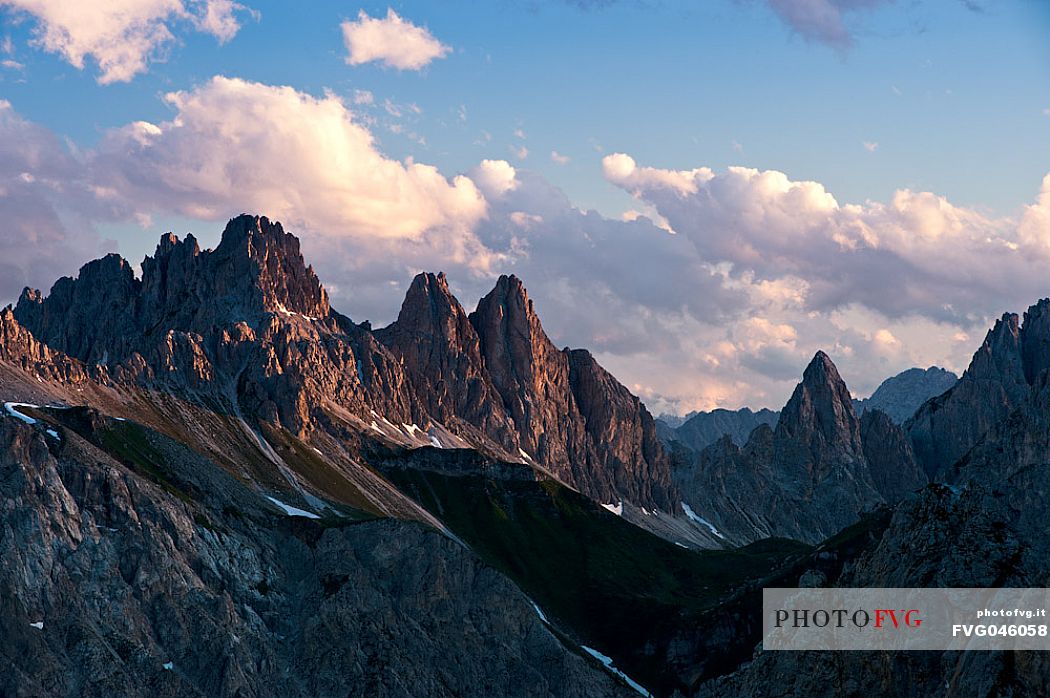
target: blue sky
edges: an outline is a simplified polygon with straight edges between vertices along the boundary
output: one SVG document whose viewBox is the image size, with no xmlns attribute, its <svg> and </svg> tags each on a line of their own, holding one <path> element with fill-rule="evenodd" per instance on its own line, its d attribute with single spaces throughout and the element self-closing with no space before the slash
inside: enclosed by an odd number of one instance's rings
<svg viewBox="0 0 1050 698">
<path fill-rule="evenodd" d="M 362 199 L 360 186 L 334 207 L 386 205 L 392 220 L 424 206 L 424 223 L 378 249 L 383 230 L 334 213 L 317 216 L 299 192 L 278 212 L 317 254 L 338 306 L 355 317 L 390 321 L 413 271 L 436 264 L 447 267 L 468 308 L 500 272 L 518 271 L 539 303 L 556 343 L 592 346 L 615 373 L 657 407 L 670 409 L 767 404 L 777 407 L 814 349 L 827 348 L 860 394 L 897 369 L 932 361 L 962 369 L 989 318 L 1046 294 L 1036 271 L 1012 271 L 1002 246 L 1031 261 L 1023 245 L 1042 247 L 1042 209 L 1030 214 L 1050 165 L 1050 6 L 1041 2 L 798 0 L 568 2 L 310 3 L 308 10 L 278 1 L 185 0 L 185 16 L 150 17 L 172 36 L 145 53 L 141 70 L 111 81 L 97 63 L 114 40 L 75 36 L 86 20 L 49 45 L 41 33 L 67 18 L 60 0 L 29 13 L 20 0 L 0 0 L 4 22 L 0 98 L 10 103 L 12 138 L 54 140 L 34 148 L 65 163 L 50 178 L 75 180 L 81 199 L 34 189 L 55 212 L 47 265 L 30 257 L 14 263 L 25 282 L 47 286 L 46 273 L 70 273 L 97 250 L 115 248 L 137 263 L 164 229 L 192 230 L 210 244 L 238 207 L 235 181 L 259 182 L 232 153 L 221 156 L 231 181 L 191 193 L 163 182 L 194 153 L 207 160 L 222 142 L 191 151 L 170 124 L 249 104 L 290 105 L 269 101 L 278 86 L 290 86 L 301 99 L 334 99 L 370 138 L 381 161 L 433 165 L 447 182 L 462 173 L 480 185 L 485 214 L 467 204 L 463 187 L 437 193 L 426 183 L 411 201 Z M 448 49 L 418 69 L 398 69 L 377 61 L 350 65 L 341 23 L 384 17 L 389 9 Z M 719 182 L 730 165 L 783 173 L 789 182 L 818 182 L 840 205 L 858 204 L 864 211 L 827 210 L 800 188 L 804 211 L 779 199 L 749 227 L 731 230 L 742 215 L 771 203 L 758 179 Z M 330 131 L 319 131 L 311 152 L 299 152 L 297 138 L 259 145 L 261 153 L 323 164 Z M 894 198 L 899 190 L 938 195 L 954 209 L 939 223 Z M 980 275 L 976 297 L 945 268 L 930 266 L 940 245 L 970 254 L 955 261 L 960 274 Z M 658 250 L 636 267 L 682 280 L 660 286 L 639 278 L 624 292 L 616 282 L 645 249 Z M 900 280 L 899 302 L 884 302 L 863 270 L 885 264 Z M 667 178 L 639 176 L 647 166 L 668 173 L 708 168 L 717 175 L 708 188 L 706 174 L 667 195 Z M 509 190 L 482 187 L 481 161 L 505 161 L 517 177 Z M 158 130 L 145 155 L 121 129 L 142 121 Z M 24 151 L 0 154 L 20 178 L 40 163 Z M 601 270 L 569 236 L 608 247 Z M 234 23 L 210 28 L 200 17 L 213 3 Z M 804 229 L 826 237 L 779 248 L 779 239 Z M 582 320 L 573 309 L 585 294 L 594 294 L 595 319 Z M 569 254 L 587 282 L 551 271 Z M 611 167 L 613 153 L 628 154 L 638 169 L 628 174 Z M 170 92 L 200 98 L 194 117 Z M 61 47 L 88 47 L 82 69 Z M 214 75 L 240 79 L 247 88 L 224 84 L 208 90 Z M 649 239 L 661 227 L 674 229 L 680 240 Z M 0 213 L 19 217 L 17 204 L 0 198 Z M 619 220 L 630 209 L 649 217 L 633 225 Z M 817 260 L 830 245 L 852 256 Z M 989 236 L 1002 243 L 993 254 L 978 248 Z M 0 250 L 25 244 L 6 231 Z M 873 255 L 858 267 L 857 244 Z M 701 197 L 724 192 L 716 208 Z M 243 206 L 268 204 L 245 195 Z M 691 257 L 680 271 L 670 260 Z"/>
</svg>

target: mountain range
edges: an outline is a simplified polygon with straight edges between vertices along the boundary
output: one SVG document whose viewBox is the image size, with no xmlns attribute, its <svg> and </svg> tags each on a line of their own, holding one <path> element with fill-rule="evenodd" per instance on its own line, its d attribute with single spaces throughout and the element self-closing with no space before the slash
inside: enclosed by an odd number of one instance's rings
<svg viewBox="0 0 1050 698">
<path fill-rule="evenodd" d="M 822 681 L 850 694 L 898 685 L 891 661 L 875 658 L 761 652 L 760 588 L 806 584 L 889 586 L 1040 585 L 1050 570 L 1041 524 L 1049 447 L 1050 300 L 998 321 L 959 380 L 941 369 L 911 370 L 884 383 L 868 401 L 855 402 L 828 354 L 816 353 L 781 412 L 715 411 L 663 428 L 637 399 L 585 350 L 555 347 L 520 279 L 504 275 L 470 313 L 455 299 L 443 274 L 421 273 L 411 283 L 396 321 L 380 330 L 337 313 L 294 236 L 265 217 L 242 215 L 230 221 L 215 249 L 165 234 L 137 277 L 128 261 L 111 254 L 0 311 L 0 548 L 0 635 L 4 639 L 0 692 L 5 695 L 411 696 L 422 695 L 820 695 Z M 921 695 L 964 695 L 973 686 L 1020 694 L 1045 674 L 1041 659 L 924 654 L 899 660 L 921 675 Z"/>
<path fill-rule="evenodd" d="M 752 431 L 761 424 L 775 426 L 780 412 L 764 408 L 754 411 L 746 407 L 736 410 L 719 409 L 691 412 L 685 417 L 663 414 L 657 418 L 657 433 L 667 446 L 676 441 L 694 451 L 700 451 L 727 434 L 736 446 L 744 446 Z M 884 413 L 896 424 L 902 424 L 916 412 L 921 405 L 931 398 L 941 395 L 955 384 L 958 378 L 954 373 L 935 366 L 925 369 L 911 368 L 887 379 L 866 399 L 851 399 L 855 415 L 862 416 L 867 410 L 878 410 Z"/>
</svg>

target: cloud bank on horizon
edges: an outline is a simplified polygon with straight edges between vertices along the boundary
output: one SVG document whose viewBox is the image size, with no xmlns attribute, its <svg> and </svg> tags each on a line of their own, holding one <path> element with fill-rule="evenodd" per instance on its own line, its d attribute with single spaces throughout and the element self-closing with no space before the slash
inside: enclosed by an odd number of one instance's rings
<svg viewBox="0 0 1050 698">
<path fill-rule="evenodd" d="M 95 143 L 81 147 L 20 114 L 9 101 L 0 101 L 0 213 L 8 225 L 0 235 L 0 299 L 13 300 L 24 285 L 47 286 L 60 274 L 113 246 L 108 227 L 134 220 L 155 239 L 153 220 L 176 216 L 218 231 L 227 217 L 246 211 L 269 215 L 303 238 L 304 252 L 329 288 L 335 305 L 359 320 L 391 321 L 414 272 L 444 270 L 467 307 L 490 288 L 497 274 L 513 272 L 525 280 L 551 338 L 560 345 L 585 346 L 656 411 L 782 404 L 809 357 L 819 348 L 831 353 L 858 394 L 870 390 L 885 376 L 913 365 L 964 367 L 990 317 L 1046 295 L 1045 265 L 1050 257 L 1050 176 L 1033 184 L 1034 200 L 1007 216 L 911 187 L 900 187 L 886 199 L 844 204 L 821 182 L 794 179 L 784 171 L 744 166 L 669 168 L 625 152 L 604 153 L 583 175 L 605 181 L 635 203 L 619 217 L 582 208 L 549 176 L 493 155 L 457 172 L 384 151 L 374 110 L 421 113 L 359 89 L 318 91 L 219 74 L 161 96 L 168 118 L 127 117 L 124 123 L 104 129 Z M 93 30 L 77 35 L 78 18 L 55 9 L 65 3 L 5 1 L 39 19 L 31 41 L 81 69 L 85 55 L 98 62 L 100 85 L 130 79 L 149 68 L 150 56 L 180 22 L 225 41 L 235 36 L 246 7 L 230 2 L 125 2 L 94 18 Z M 379 20 L 364 12 L 340 25 L 348 63 L 417 71 L 452 51 L 425 28 L 390 10 Z M 880 4 L 874 1 L 770 0 L 769 5 L 799 33 L 838 47 L 843 13 Z M 579 166 L 579 159 L 550 148 L 550 164 L 560 171 Z M 523 149 L 529 136 L 518 126 L 510 145 Z"/>
</svg>

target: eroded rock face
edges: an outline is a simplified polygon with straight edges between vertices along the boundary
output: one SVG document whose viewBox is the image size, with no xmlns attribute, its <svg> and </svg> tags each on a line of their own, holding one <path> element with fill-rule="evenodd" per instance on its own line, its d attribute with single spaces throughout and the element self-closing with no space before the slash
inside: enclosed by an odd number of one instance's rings
<svg viewBox="0 0 1050 698">
<path fill-rule="evenodd" d="M 568 357 L 557 349 L 546 335 L 520 280 L 513 276 L 501 276 L 494 290 L 480 300 L 470 319 L 477 332 L 488 372 L 519 435 L 519 446 L 539 462 L 550 464 L 566 475 L 570 475 L 566 467 L 571 457 L 584 452 L 583 435 L 578 429 L 578 411 L 570 385 Z"/>
<path fill-rule="evenodd" d="M 12 418 L 0 416 L 0 548 L 5 563 L 0 570 L 0 637 L 5 647 L 0 694 L 33 696 L 253 696 L 442 695 L 452 689 L 464 695 L 609 696 L 628 694 L 607 673 L 563 647 L 519 590 L 456 543 L 418 525 L 390 520 L 331 527 L 284 515 L 215 466 L 198 471 L 200 495 L 177 497 L 119 464 L 65 428 L 57 438 Z"/>
<path fill-rule="evenodd" d="M 598 363 L 587 350 L 569 351 L 570 383 L 586 436 L 586 460 L 580 465 L 574 463 L 577 482 L 585 483 L 580 490 L 597 493 L 599 497 L 620 498 L 651 508 L 672 510 L 678 498 L 671 481 L 670 462 L 657 436 L 655 422 L 644 405 Z"/>
<path fill-rule="evenodd" d="M 75 385 L 83 383 L 93 378 L 104 383 L 109 380 L 104 371 L 92 372 L 82 364 L 40 342 L 25 328 L 17 321 L 10 307 L 0 310 L 0 361 L 6 362 L 36 376 Z"/>
</svg>

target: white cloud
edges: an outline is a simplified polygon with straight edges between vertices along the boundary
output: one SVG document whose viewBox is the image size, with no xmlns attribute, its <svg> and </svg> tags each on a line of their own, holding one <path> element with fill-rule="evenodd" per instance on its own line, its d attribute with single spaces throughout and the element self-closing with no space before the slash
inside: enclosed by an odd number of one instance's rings
<svg viewBox="0 0 1050 698">
<path fill-rule="evenodd" d="M 484 160 L 472 171 L 471 176 L 487 197 L 497 198 L 516 188 L 518 184 L 515 168 L 504 160 Z"/>
<path fill-rule="evenodd" d="M 509 151 L 516 159 L 523 160 L 527 158 L 529 154 L 528 148 L 523 145 L 521 146 L 514 146 L 512 145 L 507 147 Z"/>
<path fill-rule="evenodd" d="M 1025 248 L 1037 251 L 1040 257 L 1044 259 L 1050 258 L 1050 173 L 1042 181 L 1042 185 L 1036 203 L 1026 207 L 1021 219 L 1019 230 L 1019 241 Z"/>
<path fill-rule="evenodd" d="M 863 141 L 862 145 L 866 151 L 870 153 L 874 153 L 879 147 L 879 143 L 872 141 Z"/>
<path fill-rule="evenodd" d="M 556 150 L 552 150 L 550 156 L 552 162 L 559 165 L 564 165 L 570 162 L 570 157 L 560 153 Z"/>
<path fill-rule="evenodd" d="M 207 0 L 202 13 L 195 17 L 195 24 L 199 30 L 211 34 L 224 43 L 232 39 L 240 29 L 240 24 L 236 16 L 237 12 L 246 10 L 246 7 L 231 0 Z"/>
<path fill-rule="evenodd" d="M 164 99 L 177 111 L 172 120 L 157 124 L 137 122 L 107 134 L 93 161 L 98 179 L 119 192 L 126 202 L 140 212 L 171 211 L 187 216 L 218 221 L 240 211 L 261 211 L 294 227 L 304 225 L 328 235 L 418 239 L 433 228 L 469 228 L 485 214 L 485 200 L 470 178 L 458 176 L 449 181 L 434 167 L 410 161 L 402 163 L 385 157 L 376 147 L 371 133 L 356 121 L 344 102 L 332 93 L 319 98 L 292 89 L 217 76 L 193 91 L 168 93 Z"/>
<path fill-rule="evenodd" d="M 1050 253 L 1050 219 L 1050 184 L 1046 181 L 1038 203 L 1028 208 L 1021 222 L 990 217 L 978 211 L 954 205 L 945 198 L 927 192 L 897 191 L 888 203 L 841 204 L 817 182 L 792 181 L 781 172 L 732 167 L 717 175 L 703 168 L 686 172 L 638 167 L 628 155 L 614 155 L 604 161 L 606 177 L 657 210 L 678 233 L 688 236 L 704 259 L 713 264 L 727 264 L 732 277 L 759 282 L 798 278 L 806 283 L 805 305 L 815 311 L 858 303 L 892 317 L 919 315 L 933 319 L 956 319 L 998 313 L 1018 298 L 1037 297 L 1044 282 L 1035 260 Z"/>
<path fill-rule="evenodd" d="M 175 38 L 173 31 L 180 23 L 188 23 L 199 31 L 214 35 L 221 43 L 230 40 L 240 28 L 236 13 L 247 8 L 229 0 L 109 0 L 105 2 L 76 2 L 65 0 L 0 0 L 0 6 L 31 15 L 36 21 L 33 44 L 49 52 L 58 54 L 78 69 L 83 69 L 87 56 L 97 62 L 100 71 L 97 81 L 101 84 L 130 81 L 137 74 L 145 72 L 150 61 Z"/>
<path fill-rule="evenodd" d="M 359 90 L 355 89 L 353 95 L 353 103 L 356 105 L 362 105 L 366 106 L 374 104 L 374 96 L 372 92 L 368 90 Z"/>
<path fill-rule="evenodd" d="M 523 140 L 527 138 L 526 133 L 520 127 L 514 130 L 513 134 L 515 137 Z"/>
<path fill-rule="evenodd" d="M 382 19 L 370 17 L 364 10 L 360 10 L 357 21 L 344 21 L 341 26 L 348 54 L 345 60 L 350 66 L 371 62 L 379 62 L 386 66 L 402 70 L 420 70 L 436 59 L 444 58 L 452 48 L 443 44 L 432 35 L 427 28 L 418 26 L 402 18 L 392 9 L 388 9 L 386 17 Z"/>
<path fill-rule="evenodd" d="M 639 168 L 633 158 L 623 153 L 615 153 L 602 158 L 603 174 L 611 182 L 631 192 L 640 191 L 653 186 L 667 186 L 682 194 L 694 193 L 699 185 L 713 177 L 712 171 L 707 168 L 700 168 L 688 171 L 672 171 L 645 167 Z"/>
</svg>

